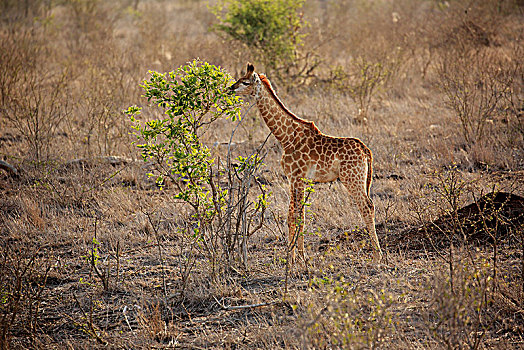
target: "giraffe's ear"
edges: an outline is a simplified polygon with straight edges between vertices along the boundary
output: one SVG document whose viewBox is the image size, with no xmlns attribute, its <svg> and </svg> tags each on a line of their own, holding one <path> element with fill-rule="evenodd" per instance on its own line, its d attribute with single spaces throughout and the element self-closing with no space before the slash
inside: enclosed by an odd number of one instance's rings
<svg viewBox="0 0 524 350">
<path fill-rule="evenodd" d="M 254 65 L 250 64 L 252 63 L 247 63 L 247 74 L 250 75 L 254 72 Z"/>
</svg>

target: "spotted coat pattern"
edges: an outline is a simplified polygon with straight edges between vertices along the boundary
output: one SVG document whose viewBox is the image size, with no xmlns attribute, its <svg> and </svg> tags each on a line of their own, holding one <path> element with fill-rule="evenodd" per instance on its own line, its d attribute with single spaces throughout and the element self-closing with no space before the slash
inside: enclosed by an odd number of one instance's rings
<svg viewBox="0 0 524 350">
<path fill-rule="evenodd" d="M 293 261 L 295 257 L 295 245 L 300 253 L 304 254 L 303 228 L 304 216 L 304 207 L 303 203 L 305 186 L 304 178 L 317 182 L 331 182 L 339 179 L 347 189 L 350 197 L 357 205 L 364 221 L 374 249 L 374 261 L 382 259 L 382 253 L 375 228 L 375 211 L 373 203 L 369 196 L 372 174 L 372 152 L 361 140 L 354 138 L 329 136 L 320 132 L 313 122 L 307 121 L 296 116 L 287 109 L 275 93 L 268 79 L 264 75 L 255 73 L 253 65 L 248 64 L 247 73 L 231 86 L 231 90 L 240 95 L 249 95 L 255 98 L 257 106 L 264 121 L 283 148 L 283 155 L 281 161 L 281 165 L 290 183 L 290 200 L 288 217 L 289 239 L 288 243 Z"/>
</svg>

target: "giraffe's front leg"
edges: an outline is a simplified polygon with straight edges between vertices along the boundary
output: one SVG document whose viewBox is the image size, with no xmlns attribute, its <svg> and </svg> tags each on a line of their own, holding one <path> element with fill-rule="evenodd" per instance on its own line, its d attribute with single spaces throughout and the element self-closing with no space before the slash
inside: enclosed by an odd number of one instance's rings
<svg viewBox="0 0 524 350">
<path fill-rule="evenodd" d="M 304 184 L 301 179 L 291 184 L 291 188 L 289 209 L 288 218 L 288 227 L 289 231 L 288 234 L 289 238 L 288 243 L 288 248 L 290 252 L 290 257 L 292 261 L 295 261 L 295 248 L 298 248 L 299 253 L 304 257 L 304 245 L 303 232 L 305 215 L 304 217 L 304 205 L 303 201 L 304 197 Z"/>
</svg>

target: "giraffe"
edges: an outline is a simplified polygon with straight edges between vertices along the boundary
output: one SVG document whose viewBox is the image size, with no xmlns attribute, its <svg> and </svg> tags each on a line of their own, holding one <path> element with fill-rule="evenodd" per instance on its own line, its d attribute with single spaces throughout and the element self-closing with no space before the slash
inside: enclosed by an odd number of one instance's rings
<svg viewBox="0 0 524 350">
<path fill-rule="evenodd" d="M 376 263 L 382 259 L 382 253 L 375 228 L 375 212 L 374 205 L 369 196 L 369 192 L 372 178 L 372 152 L 362 141 L 356 138 L 328 136 L 320 132 L 313 122 L 301 119 L 288 110 L 278 97 L 272 87 L 270 82 L 265 75 L 256 73 L 252 64 L 248 63 L 246 74 L 237 81 L 230 87 L 230 91 L 239 95 L 252 96 L 264 121 L 283 148 L 283 154 L 281 160 L 281 165 L 290 185 L 290 199 L 288 217 L 288 245 L 291 255 L 291 260 L 295 261 L 295 244 L 300 254 L 304 256 L 303 226 L 304 220 L 304 207 L 303 202 L 306 183 L 302 179 L 307 179 L 321 183 L 332 182 L 339 179 L 346 188 L 351 198 L 356 204 L 364 221 L 374 249 L 373 259 Z"/>
</svg>

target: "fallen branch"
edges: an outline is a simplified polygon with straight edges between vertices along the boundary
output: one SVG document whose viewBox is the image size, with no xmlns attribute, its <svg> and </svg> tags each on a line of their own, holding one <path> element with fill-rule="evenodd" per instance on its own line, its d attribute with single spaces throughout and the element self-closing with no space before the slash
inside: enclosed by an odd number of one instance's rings
<svg viewBox="0 0 524 350">
<path fill-rule="evenodd" d="M 18 171 L 15 167 L 4 161 L 0 160 L 0 169 L 1 169 L 5 170 L 8 174 L 14 177 L 18 177 L 19 176 L 19 172 Z"/>
<path fill-rule="evenodd" d="M 280 303 L 280 301 L 274 301 L 261 303 L 245 305 L 233 306 L 226 306 L 222 304 L 214 297 L 215 300 L 222 310 L 229 311 L 233 310 L 250 309 L 260 307 L 268 306 Z"/>
<path fill-rule="evenodd" d="M 125 165 L 134 161 L 129 158 L 118 156 L 100 156 L 93 158 L 80 158 L 74 159 L 68 162 L 67 161 L 67 165 L 76 166 L 87 166 L 91 164 L 91 162 L 96 161 L 104 162 L 114 166 L 121 165 Z"/>
</svg>

